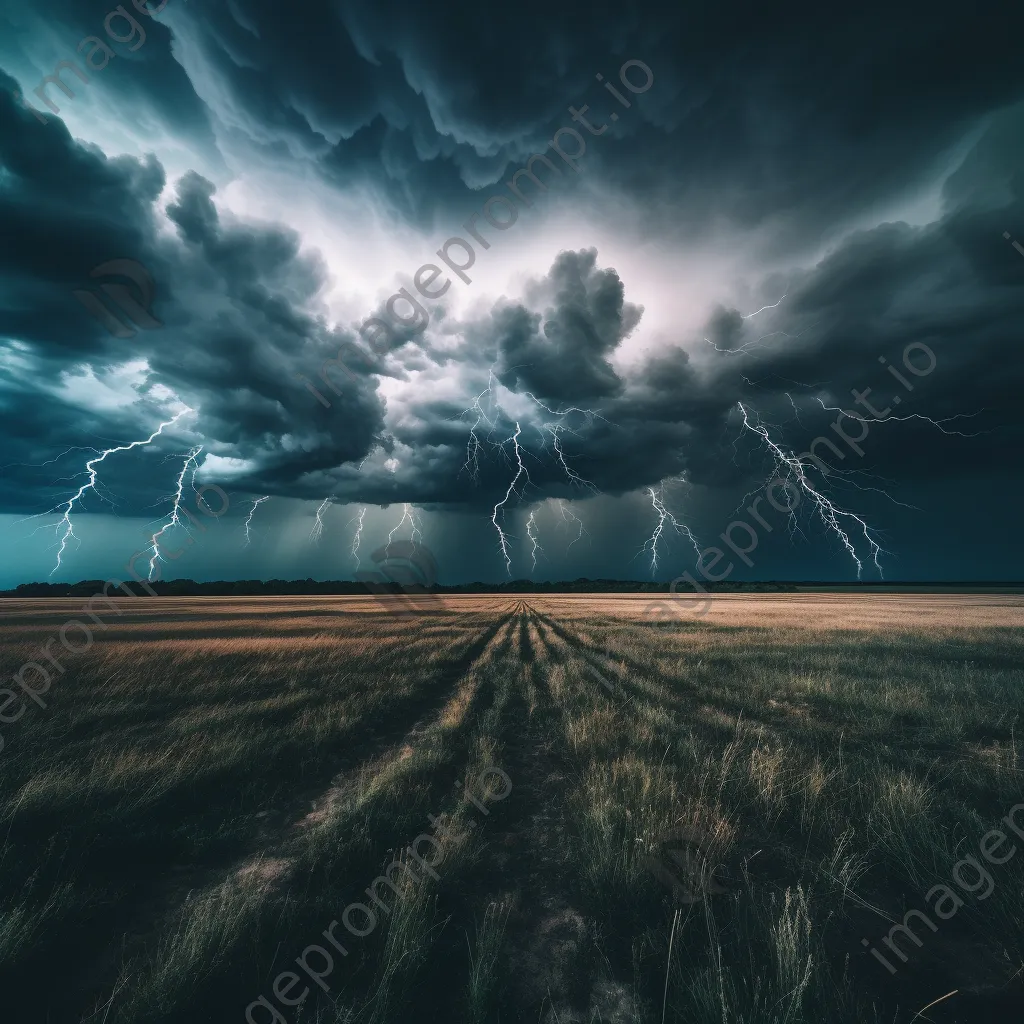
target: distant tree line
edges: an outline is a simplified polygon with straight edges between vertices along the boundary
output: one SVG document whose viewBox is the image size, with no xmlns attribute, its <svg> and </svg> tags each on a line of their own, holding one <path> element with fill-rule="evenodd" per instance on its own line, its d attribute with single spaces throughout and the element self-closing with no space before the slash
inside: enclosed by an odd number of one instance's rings
<svg viewBox="0 0 1024 1024">
<path fill-rule="evenodd" d="M 647 582 L 623 580 L 579 578 L 571 581 L 539 582 L 523 579 L 494 583 L 475 582 L 457 585 L 434 585 L 427 587 L 407 587 L 384 581 L 374 584 L 372 593 L 436 593 L 440 594 L 497 593 L 670 593 L 670 582 Z M 250 580 L 199 582 L 189 579 L 157 581 L 147 584 L 158 596 L 365 595 L 371 592 L 365 583 L 353 581 L 317 581 L 307 577 L 303 580 Z M 809 589 L 837 590 L 934 590 L 947 588 L 961 590 L 988 589 L 1019 590 L 1024 584 L 1011 582 L 869 581 L 851 583 L 814 581 L 727 581 L 706 584 L 707 591 L 722 593 L 736 592 L 745 593 L 790 592 Z M 22 584 L 11 590 L 0 591 L 0 597 L 87 597 L 103 592 L 104 580 L 85 580 L 74 584 L 37 582 Z M 127 581 L 120 590 L 129 590 L 137 596 L 148 596 L 141 586 Z"/>
<path fill-rule="evenodd" d="M 287 581 L 278 579 L 199 582 L 189 579 L 155 581 L 147 585 L 159 596 L 361 595 L 369 593 L 365 583 L 349 581 L 319 581 L 308 579 Z M 497 583 L 476 582 L 458 585 L 436 585 L 418 588 L 417 592 L 447 594 L 475 593 L 667 593 L 671 587 L 669 583 L 580 578 L 572 581 L 539 582 L 523 579 Z M 86 597 L 102 592 L 104 580 L 85 580 L 74 584 L 37 582 L 22 584 L 12 590 L 0 591 L 0 597 Z M 707 588 L 723 592 L 766 592 L 795 591 L 801 583 L 722 581 Z M 377 593 L 390 591 L 398 595 L 408 590 L 398 584 L 383 582 L 374 586 Z M 143 588 L 128 581 L 123 586 L 138 596 L 147 596 Z"/>
</svg>

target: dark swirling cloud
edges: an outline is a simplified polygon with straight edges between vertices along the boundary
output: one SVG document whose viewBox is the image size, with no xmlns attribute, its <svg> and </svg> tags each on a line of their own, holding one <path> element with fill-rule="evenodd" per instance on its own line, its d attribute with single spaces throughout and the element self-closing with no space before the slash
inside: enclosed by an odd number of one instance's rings
<svg viewBox="0 0 1024 1024">
<path fill-rule="evenodd" d="M 523 305 L 505 305 L 494 312 L 494 326 L 503 369 L 499 378 L 506 386 L 529 390 L 540 398 L 568 402 L 607 398 L 620 392 L 623 384 L 607 359 L 639 323 L 643 309 L 624 301 L 624 286 L 614 270 L 596 268 L 597 252 L 592 249 L 581 252 L 563 252 L 557 257 L 545 281 L 534 285 L 527 300 L 544 306 L 543 313 L 531 313 Z"/>
<path fill-rule="evenodd" d="M 580 495 L 578 476 L 616 496 L 678 476 L 716 490 L 747 485 L 763 467 L 737 417 L 738 401 L 755 408 L 796 449 L 835 418 L 824 405 L 852 407 L 854 389 L 890 398 L 895 386 L 878 357 L 898 366 L 907 345 L 929 346 L 937 365 L 900 409 L 909 419 L 877 430 L 861 468 L 926 487 L 950 475 L 1004 478 L 1019 438 L 1024 262 L 1002 234 L 1024 238 L 1024 82 L 1007 13 L 984 7 L 971 17 L 911 3 L 822 12 L 812 5 L 675 8 L 526 3 L 494 10 L 458 0 L 436 7 L 400 0 L 371 4 L 314 0 L 299 12 L 273 1 L 204 6 L 169 2 L 136 52 L 116 43 L 117 58 L 62 108 L 79 139 L 56 117 L 43 124 L 13 99 L 14 78 L 0 77 L 0 315 L 0 393 L 5 419 L 0 511 L 39 512 L 63 492 L 50 471 L 31 468 L 66 448 L 145 436 L 181 400 L 196 411 L 154 449 L 162 455 L 202 442 L 211 478 L 259 494 L 487 510 L 506 489 L 515 427 L 531 478 L 530 498 Z M 381 310 L 381 295 L 345 295 L 348 249 L 309 241 L 332 201 L 366 213 L 356 227 L 340 219 L 315 237 L 346 236 L 378 223 L 437 246 L 472 210 L 585 102 L 601 137 L 587 135 L 586 174 L 539 201 L 533 226 L 480 260 L 472 291 L 453 293 L 369 360 L 332 364 L 327 408 L 296 380 L 358 343 L 348 306 Z M 107 0 L 57 0 L 45 10 L 12 6 L 0 13 L 0 60 L 28 88 L 103 24 Z M 117 258 L 140 261 L 157 282 L 153 312 L 163 326 L 116 339 L 72 297 L 96 265 Z M 144 458 L 133 473 L 111 466 L 113 488 L 137 511 L 167 490 L 160 458 Z M 656 79 L 626 112 L 598 82 L 632 57 L 647 62 Z M 716 269 L 697 286 L 653 292 L 648 280 L 679 256 Z M 977 438 L 939 434 L 916 415 L 938 420 L 979 411 L 949 425 Z M 272 218 L 248 214 L 261 188 L 275 197 Z M 513 286 L 480 283 L 507 259 Z M 473 466 L 469 428 L 480 416 L 481 458 Z"/>
<path fill-rule="evenodd" d="M 482 318 L 442 323 L 404 338 L 385 374 L 404 385 L 387 404 L 370 365 L 333 376 L 339 394 L 329 410 L 308 398 L 293 379 L 295 366 L 335 351 L 353 335 L 329 322 L 321 295 L 330 276 L 322 259 L 288 227 L 239 220 L 218 210 L 215 186 L 191 172 L 166 191 L 163 169 L 152 157 L 108 159 L 97 149 L 74 142 L 59 123 L 40 126 L 5 94 L 0 113 L 4 219 L 18 228 L 21 260 L 9 256 L 1 323 L 19 358 L 8 365 L 8 400 L 26 428 L 13 430 L 15 462 L 34 462 L 80 434 L 82 412 L 67 391 L 51 387 L 61 374 L 109 376 L 117 363 L 145 359 L 151 373 L 141 394 L 154 403 L 158 384 L 198 411 L 189 426 L 237 485 L 256 491 L 347 500 L 488 504 L 508 479 L 503 457 L 486 463 L 475 485 L 463 470 L 469 422 L 464 412 L 491 372 L 519 405 L 537 493 L 572 494 L 565 468 L 553 457 L 551 424 L 565 425 L 559 439 L 581 474 L 605 492 L 622 493 L 680 473 L 699 483 L 722 484 L 743 475 L 735 462 L 735 409 L 740 398 L 771 411 L 803 383 L 831 403 L 851 406 L 850 390 L 878 378 L 876 354 L 899 352 L 910 342 L 926 342 L 942 364 L 919 411 L 936 419 L 985 408 L 987 430 L 1010 431 L 1019 372 L 1014 353 L 1022 309 L 1021 284 L 999 246 L 999 224 L 1021 219 L 1020 175 L 1008 174 L 1003 206 L 979 206 L 970 176 L 981 179 L 1017 153 L 1013 111 L 992 127 L 947 186 L 947 213 L 928 228 L 894 223 L 855 233 L 815 267 L 790 272 L 786 300 L 753 320 L 723 306 L 713 310 L 705 330 L 614 366 L 623 344 L 641 319 L 642 309 L 626 300 L 628 285 L 590 249 L 558 253 L 547 273 L 528 282 L 520 299 L 500 298 Z M 86 316 L 69 295 L 91 263 L 116 251 L 141 260 L 162 284 L 155 310 L 164 327 L 132 338 L 130 351 Z M 139 412 L 88 410 L 91 435 L 121 437 L 144 429 Z M 35 495 L 27 470 L 4 481 L 8 509 L 38 508 L 53 492 L 49 484 Z M 959 439 L 942 451 L 972 467 L 998 465 L 995 447 Z M 873 457 L 885 465 L 902 458 L 899 437 L 920 438 L 913 423 Z M 516 415 L 498 407 L 491 435 L 503 440 Z M 456 379 L 453 397 L 437 400 L 429 381 Z M 438 356 L 442 335 L 459 338 L 458 359 Z M 45 419 L 33 410 L 43 380 L 48 391 Z M 383 456 L 361 473 L 354 468 L 376 449 Z M 814 424 L 815 405 L 803 398 L 804 414 Z M 572 405 L 592 411 L 558 415 Z"/>
<path fill-rule="evenodd" d="M 316 299 L 327 275 L 319 256 L 302 252 L 296 232 L 280 225 L 239 224 L 217 213 L 211 184 L 193 173 L 178 181 L 165 213 L 177 236 L 160 227 L 159 197 L 166 180 L 155 159 L 107 158 L 99 150 L 74 142 L 60 122 L 42 126 L 14 102 L 9 91 L 0 94 L 0 218 L 17 233 L 18 258 L 5 251 L 4 303 L 0 309 L 0 331 L 16 345 L 6 369 L 12 402 L 46 391 L 46 427 L 32 431 L 14 462 L 33 462 L 51 441 L 63 446 L 79 432 L 82 412 L 55 383 L 88 373 L 109 374 L 115 365 L 144 360 L 152 372 L 149 388 L 158 383 L 198 412 L 189 424 L 213 454 L 258 464 L 263 475 L 282 482 L 362 457 L 383 426 L 383 407 L 374 377 L 347 378 L 338 385 L 344 401 L 329 419 L 316 407 L 296 417 L 293 367 L 307 349 L 337 349 L 345 333 L 330 326 Z M 89 269 L 114 254 L 141 262 L 159 284 L 153 311 L 164 327 L 140 333 L 129 341 L 114 338 L 73 299 L 72 289 L 88 280 Z M 107 425 L 94 433 L 107 437 L 138 433 L 137 414 L 114 407 L 106 412 Z"/>
<path fill-rule="evenodd" d="M 500 183 L 528 154 L 544 148 L 572 104 L 590 103 L 594 122 L 609 126 L 588 160 L 600 165 L 602 180 L 647 200 L 637 212 L 650 224 L 704 232 L 725 219 L 750 230 L 769 226 L 775 247 L 792 245 L 920 185 L 973 124 L 1023 95 L 1011 22 L 1020 18 L 1003 5 L 983 4 L 969 16 L 931 4 L 870 4 L 827 13 L 807 0 L 769 9 L 760 4 L 668 8 L 658 5 L 524 3 L 482 9 L 474 0 L 451 0 L 440 7 L 404 0 L 373 4 L 312 0 L 299 11 L 271 0 L 205 6 L 171 1 L 157 18 L 146 19 L 147 43 L 129 54 L 125 46 L 87 88 L 109 91 L 126 118 L 143 125 L 148 115 L 211 159 L 217 148 L 247 147 L 254 158 L 285 167 L 301 162 L 334 186 L 363 187 L 422 225 L 463 210 L 472 191 Z M 58 0 L 43 11 L 10 9 L 7 54 L 21 66 L 45 74 L 85 35 L 101 31 L 107 0 Z M 616 124 L 604 120 L 617 104 L 595 81 L 596 72 L 615 78 L 618 65 L 631 58 L 644 60 L 655 73 L 655 86 Z M 26 44 L 34 32 L 65 47 Z"/>
</svg>

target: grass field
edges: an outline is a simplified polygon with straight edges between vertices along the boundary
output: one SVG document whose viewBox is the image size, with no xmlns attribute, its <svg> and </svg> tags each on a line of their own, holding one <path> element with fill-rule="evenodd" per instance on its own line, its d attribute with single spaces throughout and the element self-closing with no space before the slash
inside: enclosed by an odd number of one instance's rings
<svg viewBox="0 0 1024 1024">
<path fill-rule="evenodd" d="M 705 619 L 645 622 L 648 597 L 446 597 L 428 612 L 402 619 L 370 599 L 124 599 L 83 654 L 49 646 L 62 668 L 41 700 L 6 703 L 0 769 L 0 1019 L 23 1024 L 189 1022 L 472 1022 L 759 1024 L 1019 1021 L 1024 988 L 1024 850 L 1024 807 L 1000 824 L 1024 798 L 1017 728 L 1024 706 L 1024 597 L 783 594 L 717 597 Z M 83 601 L 0 601 L 0 656 L 7 681 L 78 613 Z"/>
</svg>

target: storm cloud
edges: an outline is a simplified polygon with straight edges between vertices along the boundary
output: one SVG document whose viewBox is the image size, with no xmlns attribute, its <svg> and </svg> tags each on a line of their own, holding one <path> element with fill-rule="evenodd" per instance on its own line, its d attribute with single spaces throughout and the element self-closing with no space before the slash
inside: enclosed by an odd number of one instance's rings
<svg viewBox="0 0 1024 1024">
<path fill-rule="evenodd" d="M 758 436 L 743 427 L 739 403 L 753 408 L 785 449 L 799 451 L 870 388 L 873 402 L 902 397 L 855 468 L 873 512 L 872 478 L 895 482 L 903 503 L 953 477 L 991 491 L 1015 476 L 1009 452 L 1019 450 L 1024 260 L 1003 235 L 1024 239 L 1024 82 L 1006 26 L 984 11 L 968 19 L 911 5 L 828 13 L 808 5 L 696 11 L 534 4 L 486 12 L 476 4 L 326 4 L 168 5 L 145 21 L 145 46 L 111 43 L 118 56 L 71 99 L 51 88 L 61 115 L 34 116 L 22 98 L 102 23 L 109 6 L 58 1 L 44 13 L 6 8 L 0 22 L 0 210 L 0 395 L 4 416 L 0 514 L 36 515 L 62 501 L 86 450 L 145 435 L 183 405 L 192 410 L 139 461 L 111 467 L 105 485 L 125 515 L 142 515 L 168 493 L 166 457 L 203 445 L 201 478 L 237 493 L 343 504 L 406 504 L 489 519 L 521 458 L 529 479 L 516 484 L 508 509 L 605 495 L 625 500 L 674 480 L 704 495 L 695 517 L 759 482 L 773 467 Z M 516 204 L 521 223 L 480 256 L 473 281 L 426 300 L 409 276 L 523 165 L 569 123 L 587 140 L 580 175 L 540 173 L 552 187 Z M 94 267 L 116 259 L 137 261 L 156 283 L 151 312 L 160 326 L 117 338 L 76 299 Z M 369 349 L 359 328 L 403 288 L 429 313 Z M 911 344 L 933 351 L 937 367 L 911 396 L 891 376 Z M 617 80 L 629 59 L 649 64 L 656 82 L 639 96 Z"/>
</svg>

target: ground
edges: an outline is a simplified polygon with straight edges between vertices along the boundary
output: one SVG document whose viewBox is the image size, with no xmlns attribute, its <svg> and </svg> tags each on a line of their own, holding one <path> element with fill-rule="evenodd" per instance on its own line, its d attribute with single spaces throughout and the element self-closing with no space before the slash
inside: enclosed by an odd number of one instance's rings
<svg viewBox="0 0 1024 1024">
<path fill-rule="evenodd" d="M 1024 705 L 1024 597 L 801 594 L 714 597 L 709 615 L 650 620 L 650 596 L 463 596 L 407 603 L 358 598 L 138 599 L 93 603 L 91 619 L 81 600 L 0 601 L 0 658 L 12 690 L 0 693 L 0 962 L 6 1020 L 21 1024 L 188 1022 L 470 1022 L 764 1024 L 1017 1020 L 1024 990 L 1024 851 L 1024 788 L 1015 731 Z"/>
</svg>

